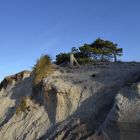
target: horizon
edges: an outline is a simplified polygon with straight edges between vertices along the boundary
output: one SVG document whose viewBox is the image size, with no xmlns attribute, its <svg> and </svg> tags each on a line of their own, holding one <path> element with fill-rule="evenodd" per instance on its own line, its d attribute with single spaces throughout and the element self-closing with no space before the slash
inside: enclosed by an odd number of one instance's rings
<svg viewBox="0 0 140 140">
<path fill-rule="evenodd" d="M 43 54 L 49 54 L 55 60 L 55 56 L 61 52 L 69 52 L 72 47 L 79 47 L 85 43 L 92 43 L 95 39 L 99 37 L 104 39 L 112 41 L 118 44 L 118 47 L 123 48 L 123 55 L 121 58 L 122 61 L 135 61 L 140 62 L 139 51 L 140 51 L 140 47 L 138 47 L 140 38 L 140 19 L 139 15 L 140 11 L 139 7 L 140 5 L 140 1 L 136 0 L 124 1 L 119 0 L 117 1 L 105 0 L 107 1 L 95 0 L 90 0 L 86 1 L 82 0 L 73 1 L 75 0 L 68 1 L 60 0 L 62 1 L 41 0 L 43 1 L 33 0 L 27 0 L 21 1 L 15 0 L 11 1 L 8 0 L 4 1 L 0 1 L 0 41 L 1 53 L 0 58 L 1 62 L 0 73 L 0 81 L 6 76 L 19 72 L 23 70 L 31 70 L 37 59 Z"/>
</svg>

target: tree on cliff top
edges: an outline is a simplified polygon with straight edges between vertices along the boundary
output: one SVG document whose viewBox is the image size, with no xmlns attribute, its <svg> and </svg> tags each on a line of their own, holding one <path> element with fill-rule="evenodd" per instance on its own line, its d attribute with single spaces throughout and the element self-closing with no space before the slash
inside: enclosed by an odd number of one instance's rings
<svg viewBox="0 0 140 140">
<path fill-rule="evenodd" d="M 83 44 L 85 45 L 78 47 L 80 48 L 73 47 L 71 50 L 71 52 L 73 52 L 75 56 L 75 57 L 79 62 L 80 63 L 88 63 L 94 61 L 112 61 L 114 59 L 115 63 L 117 61 L 117 57 L 120 56 L 122 56 L 123 52 L 123 50 L 122 48 L 118 48 L 118 46 L 117 44 L 112 42 L 108 40 L 104 40 L 100 38 L 97 38 L 93 43 L 89 44 Z M 64 64 L 69 62 L 70 54 L 71 53 L 61 53 L 56 56 L 56 64 Z"/>
<path fill-rule="evenodd" d="M 117 56 L 121 56 L 123 52 L 123 49 L 121 48 L 116 47 L 118 46 L 117 44 L 110 41 L 101 39 L 102 38 L 98 38 L 90 45 L 93 50 L 93 53 L 95 50 L 95 53 L 99 54 L 101 58 L 101 60 L 103 60 L 105 56 L 106 57 L 109 59 L 113 57 L 114 57 L 114 61 L 116 62 L 117 60 Z"/>
</svg>

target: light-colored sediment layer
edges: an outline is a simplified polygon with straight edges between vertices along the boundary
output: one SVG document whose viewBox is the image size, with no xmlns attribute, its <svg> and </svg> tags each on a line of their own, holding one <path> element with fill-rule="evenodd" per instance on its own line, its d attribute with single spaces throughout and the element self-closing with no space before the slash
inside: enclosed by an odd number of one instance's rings
<svg viewBox="0 0 140 140">
<path fill-rule="evenodd" d="M 5 140 L 23 140 L 21 139 L 30 140 L 34 140 L 38 139 L 42 140 L 49 139 L 69 139 L 92 138 L 100 139 L 100 136 L 97 136 L 106 120 L 107 122 L 107 117 L 114 103 L 115 97 L 123 87 L 129 85 L 137 80 L 140 74 L 140 63 L 115 63 L 117 64 L 109 63 L 111 64 L 97 65 L 90 65 L 82 66 L 79 68 L 58 68 L 53 74 L 44 79 L 42 90 L 43 88 L 43 95 L 44 105 L 40 106 L 35 102 L 31 102 L 29 109 L 24 112 L 17 115 L 15 112 L 16 108 L 19 104 L 22 97 L 25 96 L 30 96 L 32 93 L 32 78 L 28 77 L 18 83 L 11 86 L 11 88 L 1 91 L 0 98 L 0 104 L 1 108 L 3 108 L 0 112 L 1 117 L 0 132 L 0 139 Z M 130 104 L 130 109 L 132 107 Z"/>
</svg>

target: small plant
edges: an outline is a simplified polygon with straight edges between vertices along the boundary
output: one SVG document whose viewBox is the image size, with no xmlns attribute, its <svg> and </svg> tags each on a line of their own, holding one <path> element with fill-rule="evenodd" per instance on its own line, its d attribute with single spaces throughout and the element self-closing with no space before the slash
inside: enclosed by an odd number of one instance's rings
<svg viewBox="0 0 140 140">
<path fill-rule="evenodd" d="M 59 81 L 55 80 L 54 83 L 57 83 Z"/>
<path fill-rule="evenodd" d="M 94 62 L 92 59 L 88 58 L 79 58 L 76 60 L 80 63 L 78 64 L 90 64 Z"/>
<path fill-rule="evenodd" d="M 33 80 L 33 85 L 35 86 L 39 84 L 42 80 L 44 78 L 53 72 L 53 68 L 51 62 L 51 58 L 47 55 L 43 55 L 43 57 L 42 55 L 38 61 L 37 59 L 37 62 L 35 66 L 33 68 L 34 77 Z"/>
<path fill-rule="evenodd" d="M 42 93 L 42 89 L 43 79 L 47 77 L 53 73 L 55 69 L 51 62 L 51 60 L 50 56 L 46 55 L 42 55 L 37 61 L 37 62 L 33 68 L 33 83 L 32 92 L 33 90 L 31 97 L 40 104 L 41 104 L 43 103 L 42 98 L 43 100 L 42 96 L 41 91 Z M 36 99 L 34 98 L 37 97 Z"/>
<path fill-rule="evenodd" d="M 2 122 L 2 118 L 0 118 L 0 124 Z"/>
<path fill-rule="evenodd" d="M 21 100 L 21 101 L 20 105 L 16 108 L 16 114 L 19 114 L 21 112 L 25 112 L 25 110 L 28 110 L 27 99 L 29 99 L 29 97 L 23 97 Z"/>
<path fill-rule="evenodd" d="M 70 59 L 70 53 L 61 53 L 57 55 L 56 56 L 56 64 L 58 65 L 62 64 L 60 65 L 65 65 L 69 63 Z"/>
</svg>

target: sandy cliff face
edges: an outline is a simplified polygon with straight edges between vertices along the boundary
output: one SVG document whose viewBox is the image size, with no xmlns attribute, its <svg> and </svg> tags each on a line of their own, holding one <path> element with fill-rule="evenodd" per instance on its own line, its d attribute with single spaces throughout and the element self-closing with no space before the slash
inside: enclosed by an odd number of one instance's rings
<svg viewBox="0 0 140 140">
<path fill-rule="evenodd" d="M 133 85 L 123 87 L 116 96 L 114 104 L 110 112 L 106 118 L 106 120 L 104 123 L 103 128 L 103 132 L 105 132 L 108 136 L 109 137 L 115 140 L 119 140 L 117 139 L 124 140 L 138 140 L 140 137 L 140 129 L 139 131 L 140 125 L 140 78 L 139 81 L 136 83 L 131 84 Z"/>
<path fill-rule="evenodd" d="M 138 81 L 140 73 L 140 63 L 115 63 L 117 64 L 101 65 L 94 65 L 82 66 L 79 68 L 59 68 L 51 75 L 43 80 L 42 92 L 41 92 L 43 100 L 43 105 L 39 105 L 36 100 L 28 99 L 28 108 L 16 115 L 16 109 L 20 104 L 20 102 L 24 96 L 30 96 L 32 93 L 32 79 L 30 75 L 27 77 L 18 81 L 16 84 L 12 84 L 8 90 L 1 90 L 0 97 L 0 106 L 3 108 L 0 112 L 0 139 L 5 140 L 16 140 L 14 139 L 21 140 L 23 139 L 28 140 L 32 140 L 59 139 L 57 140 L 66 139 L 107 139 L 112 138 L 115 134 L 119 136 L 120 134 L 115 131 L 114 135 L 110 135 L 111 129 L 110 125 L 112 120 L 119 122 L 125 121 L 130 122 L 136 122 L 140 119 L 139 114 L 139 109 L 137 109 L 139 104 L 139 99 L 137 95 L 136 98 L 131 97 L 130 95 L 136 92 L 136 89 L 129 95 L 128 95 L 132 102 L 126 97 L 127 93 L 126 87 L 131 88 L 131 84 Z M 130 116 L 131 112 L 131 109 L 133 113 L 137 111 L 137 117 L 127 117 L 127 112 Z M 124 103 L 120 103 L 122 99 Z M 133 103 L 137 103 L 137 107 Z"/>
<path fill-rule="evenodd" d="M 114 103 L 115 97 L 123 87 L 129 85 L 138 80 L 139 76 L 139 66 L 127 64 L 117 64 L 115 65 L 110 65 L 94 67 L 90 66 L 88 67 L 84 67 L 80 69 L 68 69 L 68 73 L 61 73 L 56 76 L 52 76 L 44 80 L 45 86 L 45 92 L 46 109 L 48 113 L 48 117 L 51 119 L 53 115 L 55 117 L 50 121 L 57 123 L 58 125 L 56 128 L 51 130 L 52 133 L 47 134 L 42 138 L 44 139 L 49 137 L 51 139 L 85 139 L 90 138 L 92 139 L 96 137 L 99 139 L 108 138 L 109 136 L 104 130 L 102 134 L 102 128 L 105 121 Z M 102 136 L 98 136 L 101 132 Z M 96 132 L 97 136 L 94 136 Z"/>
</svg>

